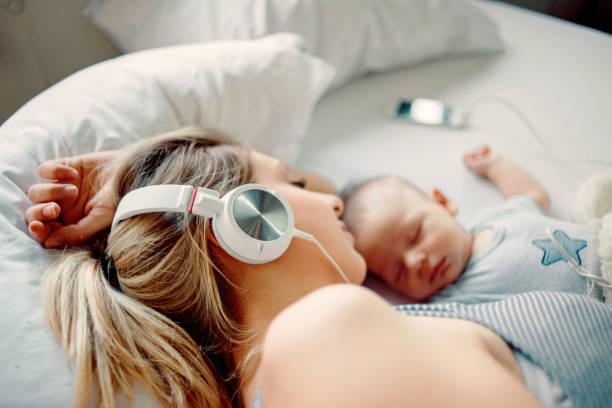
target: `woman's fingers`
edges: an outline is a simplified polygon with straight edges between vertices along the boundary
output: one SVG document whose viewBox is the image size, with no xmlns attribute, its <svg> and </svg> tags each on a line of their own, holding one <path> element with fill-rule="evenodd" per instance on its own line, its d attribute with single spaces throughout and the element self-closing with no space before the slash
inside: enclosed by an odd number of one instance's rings
<svg viewBox="0 0 612 408">
<path fill-rule="evenodd" d="M 51 203 L 46 203 L 34 205 L 26 209 L 25 214 L 25 220 L 28 225 L 35 221 L 46 222 L 55 220 L 59 217 L 61 210 L 58 204 L 54 202 L 49 202 Z"/>
<path fill-rule="evenodd" d="M 114 214 L 114 210 L 99 208 L 95 208 L 85 217 L 81 219 L 75 224 L 71 224 L 52 231 L 48 238 L 44 242 L 45 248 L 53 248 L 65 245 L 74 245 L 84 242 L 98 233 L 106 229 L 111 225 Z"/>
<path fill-rule="evenodd" d="M 46 226 L 43 222 L 39 221 L 32 221 L 28 223 L 28 225 L 30 234 L 36 241 L 40 243 L 44 242 L 48 235 L 51 227 Z"/>
<path fill-rule="evenodd" d="M 60 204 L 69 206 L 73 204 L 78 197 L 78 189 L 75 185 L 69 184 L 45 183 L 39 183 L 31 186 L 28 191 L 28 197 L 32 202 L 37 203 L 62 202 Z"/>
<path fill-rule="evenodd" d="M 47 223 L 44 223 L 38 220 L 34 220 L 28 224 L 30 234 L 38 243 L 43 243 L 54 230 L 61 228 L 62 224 L 59 222 L 55 221 Z"/>
<path fill-rule="evenodd" d="M 66 183 L 75 181 L 78 177 L 78 173 L 77 170 L 70 166 L 66 165 L 60 161 L 51 160 L 53 161 L 47 161 L 43 163 L 39 166 L 38 171 L 39 176 L 45 179 L 49 180 L 53 180 Z"/>
</svg>

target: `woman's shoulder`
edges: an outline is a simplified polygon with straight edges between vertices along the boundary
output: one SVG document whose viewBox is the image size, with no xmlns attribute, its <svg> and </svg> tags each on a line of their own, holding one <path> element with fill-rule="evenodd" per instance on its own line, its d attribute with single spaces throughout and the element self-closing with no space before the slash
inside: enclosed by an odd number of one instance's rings
<svg viewBox="0 0 612 408">
<path fill-rule="evenodd" d="M 402 313 L 375 292 L 363 286 L 342 284 L 336 284 L 317 289 L 285 309 L 272 321 L 265 337 L 264 346 L 268 353 L 305 349 L 318 346 L 322 342 L 328 344 L 354 339 L 357 335 L 362 339 L 373 327 L 385 327 L 394 331 L 393 336 L 407 335 L 404 340 L 407 346 L 413 341 L 426 337 L 453 338 L 453 344 L 469 345 L 488 344 L 493 340 L 503 342 L 501 338 L 488 328 L 475 322 L 450 316 L 421 316 Z"/>
<path fill-rule="evenodd" d="M 292 406 L 321 406 L 316 402 L 325 401 L 329 402 L 328 406 L 340 406 L 329 400 L 335 395 L 335 387 L 342 387 L 342 383 L 350 377 L 351 373 L 347 371 L 346 361 L 355 361 L 356 367 L 364 367 L 355 360 L 361 355 L 372 352 L 364 342 L 374 325 L 395 320 L 408 321 L 393 309 L 387 302 L 369 289 L 355 285 L 340 284 L 327 286 L 312 292 L 284 310 L 273 320 L 265 336 L 260 367 L 264 402 L 266 406 L 283 406 L 282 401 L 293 401 Z M 296 395 L 300 395 L 300 402 L 295 401 Z M 399 325 L 392 321 L 391 327 Z M 272 397 L 269 390 L 274 390 Z"/>
<path fill-rule="evenodd" d="M 373 307 L 378 312 L 394 313 L 393 308 L 380 296 L 373 291 L 365 287 L 352 284 L 335 284 L 328 285 L 313 291 L 288 307 L 279 314 L 273 321 L 273 325 L 288 320 L 293 320 L 300 317 L 311 317 L 313 313 L 316 314 L 320 313 L 326 318 L 320 323 L 325 323 L 328 318 L 339 318 L 356 313 L 362 312 L 364 308 L 369 308 Z"/>
<path fill-rule="evenodd" d="M 317 341 L 325 336 L 329 342 L 334 333 L 356 328 L 356 326 L 350 326 L 351 322 L 361 321 L 372 316 L 379 318 L 386 315 L 394 316 L 398 313 L 383 299 L 373 291 L 358 285 L 337 284 L 323 287 L 312 292 L 283 310 L 271 323 L 267 331 L 264 342 L 264 349 L 278 351 L 283 350 L 287 347 L 293 348 L 311 341 Z"/>
<path fill-rule="evenodd" d="M 303 356 L 310 356 L 304 361 L 313 362 L 319 358 L 317 350 L 330 347 L 342 348 L 341 337 L 356 329 L 356 324 L 364 313 L 370 315 L 396 314 L 395 310 L 373 291 L 358 285 L 337 284 L 325 286 L 310 293 L 283 310 L 272 320 L 266 332 L 263 343 L 261 361 L 252 380 L 248 386 L 250 397 L 246 397 L 247 401 L 255 399 L 255 406 L 261 403 L 261 384 L 273 382 L 272 389 L 279 390 L 283 388 L 278 384 L 289 378 L 295 378 L 296 374 L 303 373 L 305 369 Z M 320 363 L 320 370 L 329 369 L 325 363 Z M 271 406 L 267 400 L 266 406 Z M 295 380 L 292 384 L 299 383 Z"/>
<path fill-rule="evenodd" d="M 443 333 L 445 325 L 441 321 L 456 320 L 440 318 L 436 320 L 415 316 L 406 316 L 393 309 L 385 300 L 366 288 L 349 285 L 334 285 L 313 292 L 282 312 L 272 323 L 265 337 L 260 368 L 261 372 L 262 397 L 266 407 L 288 406 L 303 407 L 317 406 L 352 407 L 420 405 L 428 402 L 432 395 L 421 384 L 435 381 L 449 387 L 468 373 L 481 372 L 483 368 L 491 369 L 491 364 L 502 370 L 498 377 L 506 380 L 508 372 L 496 362 L 481 341 L 464 342 Z M 467 382 L 464 388 L 456 388 L 458 395 L 440 395 L 440 403 L 450 405 L 454 397 L 467 397 L 471 390 Z M 456 359 L 457 354 L 472 362 L 469 366 L 455 365 L 449 370 L 448 364 Z M 471 327 L 479 328 L 475 323 L 465 322 Z M 465 332 L 469 337 L 474 333 L 468 328 Z"/>
</svg>

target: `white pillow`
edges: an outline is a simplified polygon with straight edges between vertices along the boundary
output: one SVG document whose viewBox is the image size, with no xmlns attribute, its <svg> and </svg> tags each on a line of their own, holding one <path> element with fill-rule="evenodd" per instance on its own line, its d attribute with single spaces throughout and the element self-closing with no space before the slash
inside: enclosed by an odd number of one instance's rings
<svg viewBox="0 0 612 408">
<path fill-rule="evenodd" d="M 500 52 L 503 46 L 496 24 L 478 8 L 472 0 L 232 0 L 91 0 L 84 13 L 93 23 L 109 35 L 124 52 L 169 45 L 224 39 L 240 39 L 253 38 L 281 31 L 293 32 L 304 36 L 309 52 L 333 64 L 338 71 L 334 84 L 339 85 L 368 72 L 377 72 L 418 63 L 435 58 L 476 53 Z"/>
<path fill-rule="evenodd" d="M 231 41 L 170 47 L 127 55 L 103 62 L 82 70 L 53 86 L 26 104 L 1 126 L 4 134 L 16 138 L 44 137 L 51 143 L 63 143 L 63 149 L 55 152 L 54 157 L 124 145 L 141 137 L 187 125 L 217 127 L 252 147 L 291 162 L 296 153 L 314 105 L 331 80 L 333 69 L 326 63 L 302 52 L 302 40 L 294 34 L 281 33 L 254 41 Z"/>
<path fill-rule="evenodd" d="M 291 34 L 281 34 L 254 41 L 232 41 L 153 50 L 120 57 L 91 67 L 72 75 L 36 97 L 0 126 L 0 277 L 0 352 L 2 368 L 0 372 L 0 407 L 71 407 L 73 395 L 72 378 L 59 345 L 44 322 L 39 296 L 39 281 L 50 261 L 50 253 L 30 238 L 24 220 L 24 212 L 29 203 L 25 190 L 37 180 L 37 166 L 45 160 L 91 151 L 115 148 L 159 132 L 190 124 L 218 127 L 257 149 L 291 160 L 309 119 L 313 105 L 331 80 L 333 69 L 323 62 L 299 51 L 301 39 Z M 138 399 L 142 406 L 152 406 L 145 392 L 139 392 Z"/>
</svg>

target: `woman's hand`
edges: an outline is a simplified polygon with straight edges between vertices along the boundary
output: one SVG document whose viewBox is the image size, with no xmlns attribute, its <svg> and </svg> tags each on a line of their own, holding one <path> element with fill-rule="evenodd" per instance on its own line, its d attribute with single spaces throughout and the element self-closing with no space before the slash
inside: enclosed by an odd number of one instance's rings
<svg viewBox="0 0 612 408">
<path fill-rule="evenodd" d="M 25 216 L 31 236 L 47 248 L 51 248 L 81 243 L 111 226 L 116 207 L 111 191 L 110 181 L 101 179 L 100 166 L 116 157 L 117 151 L 109 151 L 89 154 L 44 162 L 38 168 L 39 176 L 49 181 L 32 185 L 28 191 L 29 199 L 36 204 L 26 209 Z"/>
<path fill-rule="evenodd" d="M 488 179 L 489 177 L 489 171 L 492 165 L 500 161 L 501 157 L 498 155 L 492 153 L 487 145 L 485 145 L 473 151 L 466 153 L 463 158 L 465 165 L 471 170 L 481 177 Z"/>
</svg>

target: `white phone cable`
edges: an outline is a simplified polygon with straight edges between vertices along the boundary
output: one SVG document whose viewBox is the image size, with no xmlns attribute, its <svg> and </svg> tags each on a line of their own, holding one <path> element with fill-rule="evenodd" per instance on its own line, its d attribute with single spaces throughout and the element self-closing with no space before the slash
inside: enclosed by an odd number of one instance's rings
<svg viewBox="0 0 612 408">
<path fill-rule="evenodd" d="M 597 275 L 593 274 L 587 269 L 582 267 L 572 258 L 569 255 L 564 248 L 551 231 L 547 226 L 546 232 L 565 260 L 578 274 L 586 278 L 590 282 L 604 288 L 608 289 L 612 289 L 612 284 L 604 278 Z M 589 290 L 592 291 L 592 288 Z"/>
<path fill-rule="evenodd" d="M 472 117 L 475 107 L 483 103 L 492 102 L 501 104 L 511 110 L 521 119 L 544 150 L 552 157 L 555 162 L 557 172 L 560 173 L 560 168 L 573 177 L 578 177 L 559 165 L 563 163 L 586 164 L 603 165 L 612 166 L 612 162 L 603 160 L 576 158 L 561 158 L 554 154 L 551 148 L 540 135 L 526 116 L 511 101 L 499 96 L 491 95 L 485 95 L 480 97 L 469 106 L 468 113 L 468 118 Z M 589 294 L 593 289 L 593 285 L 597 285 L 603 288 L 612 289 L 612 283 L 600 276 L 594 274 L 585 268 L 581 267 L 567 252 L 547 226 L 546 232 L 565 260 L 574 270 L 578 274 L 586 278 L 590 285 L 589 290 Z"/>
<path fill-rule="evenodd" d="M 507 99 L 496 95 L 484 95 L 479 97 L 471 104 L 467 110 L 468 121 L 472 119 L 476 107 L 485 103 L 498 103 L 508 108 L 518 116 L 527 127 L 534 138 L 541 146 L 554 160 L 556 165 L 556 169 L 558 173 L 562 170 L 566 177 L 569 175 L 576 179 L 578 176 L 561 166 L 559 164 L 578 164 L 601 165 L 612 166 L 612 161 L 601 160 L 597 159 L 573 158 L 559 157 L 554 153 L 552 149 L 541 136 L 532 123 L 514 103 Z"/>
</svg>

